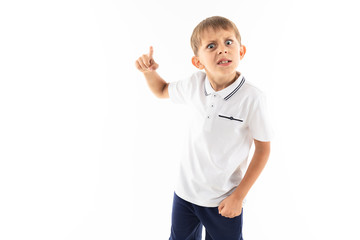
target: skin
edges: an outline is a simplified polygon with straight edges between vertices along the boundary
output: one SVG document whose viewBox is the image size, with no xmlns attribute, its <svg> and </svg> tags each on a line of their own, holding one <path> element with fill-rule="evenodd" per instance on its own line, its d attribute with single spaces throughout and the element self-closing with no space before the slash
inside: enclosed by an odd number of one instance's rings
<svg viewBox="0 0 360 240">
<path fill-rule="evenodd" d="M 192 58 L 193 65 L 199 69 L 204 69 L 211 84 L 211 85 L 215 91 L 220 91 L 233 83 L 238 77 L 236 70 L 240 61 L 244 56 L 246 52 L 245 46 L 240 44 L 236 38 L 234 32 L 230 30 L 219 29 L 215 30 L 211 28 L 205 31 L 204 31 L 201 37 L 201 43 L 197 55 Z M 222 59 L 226 59 L 231 60 L 231 63 L 225 65 L 217 63 Z"/>
<path fill-rule="evenodd" d="M 262 142 L 254 139 L 255 147 L 255 151 L 251 161 L 243 179 L 233 193 L 221 202 L 218 208 L 220 214 L 225 217 L 232 218 L 240 215 L 242 211 L 242 204 L 244 199 L 249 191 L 264 168 L 268 160 L 270 153 L 270 142 Z"/>
<path fill-rule="evenodd" d="M 236 70 L 240 61 L 244 56 L 246 52 L 246 48 L 237 41 L 234 32 L 231 30 L 218 29 L 215 31 L 212 29 L 208 29 L 201 35 L 201 43 L 197 55 L 192 57 L 192 64 L 199 69 L 204 69 L 211 84 L 215 91 L 220 91 L 233 83 L 239 75 Z M 242 204 L 244 199 L 264 168 L 268 160 L 270 152 L 270 142 L 264 142 L 254 139 L 255 149 L 254 154 L 247 170 L 242 180 L 233 193 L 222 201 L 218 208 L 219 214 L 228 218 L 233 218 L 240 215 L 242 211 Z M 161 78 L 156 71 L 159 66 L 153 59 L 153 47 L 150 47 L 149 53 L 142 56 L 134 63 L 138 70 L 143 73 L 151 91 L 159 98 L 169 98 L 168 87 L 168 83 Z M 226 64 L 218 64 L 221 59 L 231 60 L 231 62 Z"/>
</svg>

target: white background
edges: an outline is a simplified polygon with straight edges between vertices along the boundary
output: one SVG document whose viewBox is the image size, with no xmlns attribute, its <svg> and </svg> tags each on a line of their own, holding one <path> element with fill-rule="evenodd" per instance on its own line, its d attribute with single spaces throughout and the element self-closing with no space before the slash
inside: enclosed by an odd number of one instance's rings
<svg viewBox="0 0 360 240">
<path fill-rule="evenodd" d="M 191 64 L 192 53 L 189 41 L 192 30 L 203 18 L 219 15 L 229 18 L 238 26 L 248 52 L 238 68 L 248 79 L 266 93 L 275 134 L 270 161 L 249 194 L 244 214 L 244 239 L 293 239 L 359 239 L 359 141 L 360 129 L 358 72 L 360 49 L 359 16 L 355 1 L 294 1 L 287 0 L 263 1 L 130 1 L 0 1 L 0 239 L 8 240 L 13 239 L 169 239 L 173 189 L 176 179 L 180 152 L 187 124 L 186 107 L 153 97 L 142 75 L 133 65 L 140 54 L 147 53 L 150 45 L 154 46 L 154 57 L 161 67 L 157 71 L 168 83 L 191 75 L 196 70 Z"/>
</svg>

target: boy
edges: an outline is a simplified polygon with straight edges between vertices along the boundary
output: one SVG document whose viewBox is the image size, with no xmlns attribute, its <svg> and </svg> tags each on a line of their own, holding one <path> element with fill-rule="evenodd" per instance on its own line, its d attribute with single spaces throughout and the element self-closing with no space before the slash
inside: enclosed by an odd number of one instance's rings
<svg viewBox="0 0 360 240">
<path fill-rule="evenodd" d="M 191 45 L 195 55 L 192 59 L 192 64 L 201 71 L 194 73 L 189 79 L 168 83 L 163 80 L 156 72 L 158 65 L 153 58 L 153 50 L 151 46 L 149 54 L 145 54 L 136 61 L 136 67 L 143 73 L 152 92 L 159 98 L 170 98 L 173 102 L 186 104 L 192 107 L 194 114 L 189 133 L 188 142 L 181 160 L 179 180 L 175 189 L 172 213 L 171 240 L 201 239 L 203 225 L 206 230 L 206 240 L 242 240 L 242 207 L 245 197 L 263 169 L 269 157 L 270 149 L 271 130 L 268 122 L 264 96 L 261 91 L 247 82 L 242 74 L 236 70 L 240 61 L 246 53 L 246 48 L 241 43 L 240 35 L 235 24 L 226 18 L 216 16 L 205 19 L 196 26 L 191 37 Z M 255 145 L 255 152 L 247 169 L 248 155 L 253 141 Z"/>
</svg>

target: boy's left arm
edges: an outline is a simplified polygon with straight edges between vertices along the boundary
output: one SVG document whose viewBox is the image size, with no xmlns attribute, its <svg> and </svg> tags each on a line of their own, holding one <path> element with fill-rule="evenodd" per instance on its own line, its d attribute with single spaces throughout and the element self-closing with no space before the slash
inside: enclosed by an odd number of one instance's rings
<svg viewBox="0 0 360 240">
<path fill-rule="evenodd" d="M 242 203 L 245 197 L 260 174 L 264 168 L 268 160 L 270 152 L 270 142 L 262 142 L 254 139 L 255 147 L 254 154 L 246 172 L 242 180 L 238 186 L 232 194 L 223 200 L 220 204 L 218 208 L 220 214 L 225 217 L 232 218 L 240 215 L 242 211 Z"/>
</svg>

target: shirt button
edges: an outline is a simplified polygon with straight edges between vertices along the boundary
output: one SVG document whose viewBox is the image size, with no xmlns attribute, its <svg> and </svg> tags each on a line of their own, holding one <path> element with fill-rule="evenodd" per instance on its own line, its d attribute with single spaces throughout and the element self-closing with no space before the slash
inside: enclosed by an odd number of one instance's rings
<svg viewBox="0 0 360 240">
<path fill-rule="evenodd" d="M 208 119 L 210 119 L 210 116 L 207 116 Z"/>
<path fill-rule="evenodd" d="M 214 107 L 214 105 L 211 105 L 211 107 Z"/>
</svg>

